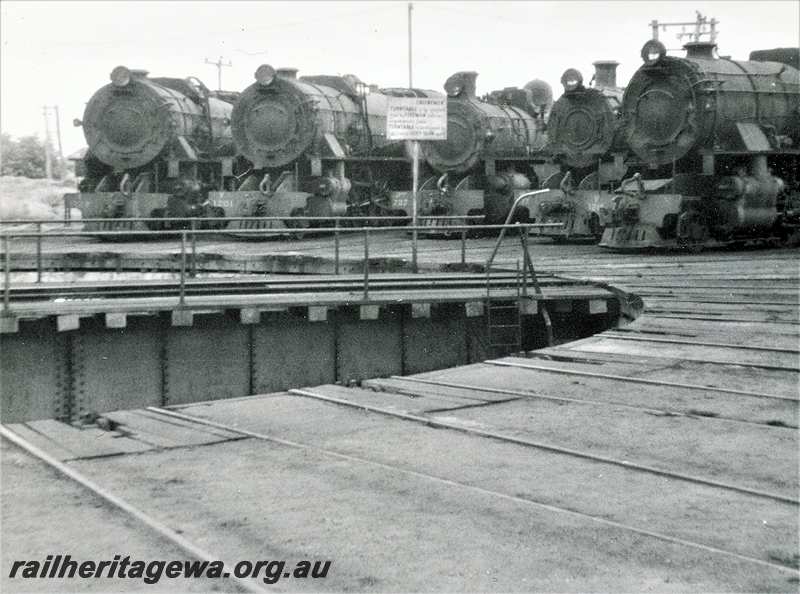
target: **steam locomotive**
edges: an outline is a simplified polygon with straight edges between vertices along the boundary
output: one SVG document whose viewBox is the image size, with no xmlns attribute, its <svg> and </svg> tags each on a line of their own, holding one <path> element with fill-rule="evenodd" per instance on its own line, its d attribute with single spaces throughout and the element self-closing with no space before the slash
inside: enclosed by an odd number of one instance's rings
<svg viewBox="0 0 800 594">
<path fill-rule="evenodd" d="M 584 239 L 600 240 L 604 226 L 610 219 L 614 196 L 610 190 L 617 186 L 627 172 L 626 149 L 620 133 L 619 116 L 623 91 L 616 83 L 617 61 L 596 61 L 595 65 L 594 86 L 585 87 L 579 70 L 567 69 L 561 77 L 564 93 L 553 105 L 547 124 L 548 142 L 545 150 L 562 169 L 542 182 L 542 187 L 553 191 L 533 198 L 532 213 L 540 223 L 561 223 L 563 227 L 542 229 L 533 232 L 557 240 Z"/>
<path fill-rule="evenodd" d="M 600 246 L 617 249 L 661 247 L 694 249 L 755 239 L 781 239 L 797 230 L 800 222 L 800 73 L 795 66 L 800 50 L 775 50 L 751 53 L 750 61 L 738 61 L 714 56 L 715 44 L 695 41 L 685 46 L 687 54 L 682 58 L 668 56 L 662 43 L 650 39 L 641 50 L 643 65 L 637 70 L 624 93 L 622 105 L 622 129 L 626 143 L 643 164 L 642 172 L 623 182 L 614 204 L 612 225 L 605 229 Z"/>
<path fill-rule="evenodd" d="M 231 115 L 233 136 L 237 151 L 249 162 L 249 168 L 235 188 L 209 193 L 210 204 L 233 217 L 282 217 L 278 220 L 249 219 L 230 223 L 225 232 L 264 228 L 288 229 L 326 225 L 325 217 L 368 215 L 373 216 L 404 216 L 404 211 L 392 208 L 392 202 L 404 202 L 398 195 L 408 194 L 411 177 L 410 161 L 403 142 L 389 141 L 386 136 L 386 115 L 389 98 L 395 96 L 427 97 L 440 94 L 416 89 L 381 89 L 364 85 L 355 75 L 298 77 L 295 69 L 276 69 L 262 64 L 255 73 L 255 82 L 243 91 Z M 304 221 L 296 217 L 320 217 L 324 220 Z"/>
<path fill-rule="evenodd" d="M 482 215 L 487 223 L 503 222 L 516 197 L 538 184 L 540 178 L 549 177 L 556 169 L 541 152 L 547 141 L 543 123 L 552 103 L 552 92 L 548 84 L 537 80 L 529 82 L 523 89 L 511 87 L 496 91 L 480 99 L 476 95 L 477 72 L 455 72 L 443 85 L 447 95 L 447 140 L 421 142 L 423 158 L 436 173 L 420 185 L 420 213 L 430 216 Z M 457 220 L 431 218 L 429 224 L 440 226 L 449 223 L 463 224 Z M 528 209 L 520 209 L 516 220 L 529 220 Z"/>
<path fill-rule="evenodd" d="M 80 208 L 83 218 L 148 218 L 221 216 L 221 212 L 208 204 L 208 190 L 231 187 L 242 164 L 235 156 L 230 120 L 237 94 L 210 90 L 196 78 L 149 78 L 147 71 L 118 66 L 110 73 L 111 83 L 99 89 L 88 102 L 82 120 L 75 120 L 75 125 L 82 125 L 88 148 L 76 161 L 76 174 L 83 178 L 78 193 L 65 195 L 68 206 Z M 86 223 L 86 230 L 136 230 L 173 228 L 179 225 L 165 221 L 112 221 L 103 223 Z"/>
</svg>

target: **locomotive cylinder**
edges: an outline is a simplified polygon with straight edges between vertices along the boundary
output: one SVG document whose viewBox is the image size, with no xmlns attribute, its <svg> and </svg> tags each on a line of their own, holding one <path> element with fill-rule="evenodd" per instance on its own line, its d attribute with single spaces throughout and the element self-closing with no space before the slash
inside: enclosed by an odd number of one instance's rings
<svg viewBox="0 0 800 594">
<path fill-rule="evenodd" d="M 764 227 L 771 227 L 777 218 L 776 203 L 777 197 L 784 188 L 784 182 L 770 173 L 767 167 L 765 155 L 754 156 L 751 174 L 747 176 L 744 171 L 740 171 L 739 175 L 723 177 L 717 185 L 717 192 L 722 199 L 720 207 L 722 217 L 725 225 L 733 229 Z"/>
<path fill-rule="evenodd" d="M 209 95 L 205 88 L 188 80 L 164 78 L 148 78 L 146 71 L 116 67 L 112 73 L 112 82 L 98 90 L 87 103 L 82 122 L 85 137 L 92 155 L 118 172 L 145 166 L 164 152 L 183 153 L 182 157 L 189 160 L 197 160 L 209 155 L 232 154 L 232 138 L 229 124 L 232 111 L 231 104 Z"/>
</svg>

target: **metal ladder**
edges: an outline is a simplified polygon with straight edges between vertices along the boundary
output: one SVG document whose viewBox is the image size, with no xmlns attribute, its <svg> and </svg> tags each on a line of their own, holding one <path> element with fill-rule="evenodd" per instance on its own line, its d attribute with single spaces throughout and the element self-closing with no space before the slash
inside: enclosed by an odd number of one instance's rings
<svg viewBox="0 0 800 594">
<path fill-rule="evenodd" d="M 487 269 L 486 321 L 489 344 L 490 356 L 495 357 L 504 356 L 511 353 L 522 351 L 522 323 L 521 304 L 522 286 L 519 263 L 517 262 L 515 281 L 515 293 L 509 298 L 505 286 L 501 286 L 493 291 L 491 269 Z"/>
</svg>

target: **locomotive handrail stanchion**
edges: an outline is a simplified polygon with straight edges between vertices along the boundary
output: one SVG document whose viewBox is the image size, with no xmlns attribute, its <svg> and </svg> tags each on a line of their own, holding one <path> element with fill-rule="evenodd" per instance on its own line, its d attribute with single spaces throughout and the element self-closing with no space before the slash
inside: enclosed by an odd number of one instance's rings
<svg viewBox="0 0 800 594">
<path fill-rule="evenodd" d="M 365 226 L 364 231 L 364 289 L 363 296 L 365 302 L 369 299 L 369 228 Z"/>
<path fill-rule="evenodd" d="M 461 265 L 464 266 L 466 265 L 466 229 L 461 229 Z"/>
<path fill-rule="evenodd" d="M 42 224 L 37 222 L 37 243 L 36 250 L 37 272 L 37 283 L 41 283 L 42 277 Z"/>
<path fill-rule="evenodd" d="M 185 304 L 185 280 L 186 258 L 186 231 L 181 231 L 181 256 L 180 275 L 179 306 L 182 308 Z"/>
<path fill-rule="evenodd" d="M 334 243 L 334 269 L 335 275 L 339 275 L 340 270 L 339 269 L 340 242 L 340 230 L 339 232 L 340 220 L 338 216 L 335 220 Z"/>
<path fill-rule="evenodd" d="M 192 232 L 191 237 L 191 264 L 190 277 L 192 278 L 196 277 L 197 270 L 196 267 L 196 220 L 192 218 L 191 223 L 191 228 Z"/>
</svg>

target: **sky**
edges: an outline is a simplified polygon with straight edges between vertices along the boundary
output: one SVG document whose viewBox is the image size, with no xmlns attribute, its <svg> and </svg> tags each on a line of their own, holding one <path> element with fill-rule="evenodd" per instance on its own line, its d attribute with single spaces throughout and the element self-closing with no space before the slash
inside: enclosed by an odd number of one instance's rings
<svg viewBox="0 0 800 594">
<path fill-rule="evenodd" d="M 253 73 L 261 63 L 300 69 L 299 74 L 356 74 L 363 82 L 385 86 L 408 86 L 408 2 L 383 1 L 261 2 L 143 1 L 0 1 L 0 130 L 17 137 L 35 133 L 44 139 L 43 105 L 58 105 L 65 156 L 85 146 L 82 130 L 73 126 L 92 94 L 109 81 L 109 74 L 116 65 L 147 69 L 153 76 L 198 77 L 210 88 L 217 87 L 217 69 L 205 59 L 230 61 L 233 65 L 222 69 L 223 89 L 242 90 L 253 81 Z M 800 45 L 800 1 L 640 1 L 459 1 L 413 1 L 413 86 L 441 91 L 446 77 L 459 70 L 478 71 L 478 94 L 540 78 L 552 85 L 555 97 L 561 95 L 560 76 L 567 67 L 578 68 L 589 81 L 595 60 L 618 60 L 618 83 L 625 85 L 641 62 L 639 51 L 651 34 L 650 21 L 675 22 L 695 21 L 695 10 L 717 21 L 719 54 L 745 60 L 751 50 Z M 681 47 L 674 28 L 659 34 L 669 49 Z"/>
</svg>

